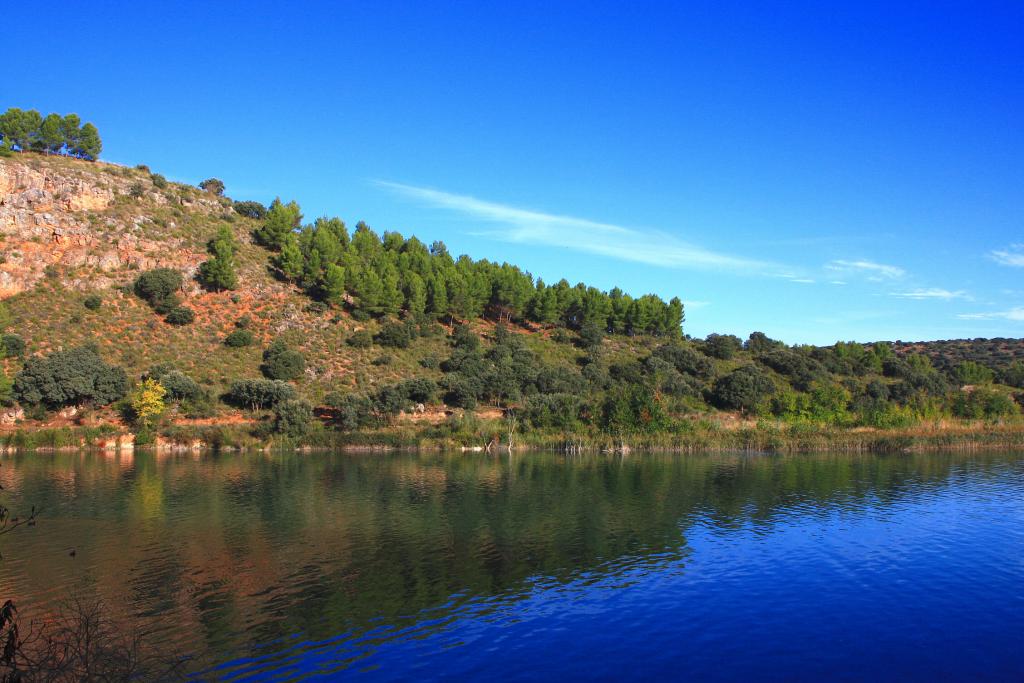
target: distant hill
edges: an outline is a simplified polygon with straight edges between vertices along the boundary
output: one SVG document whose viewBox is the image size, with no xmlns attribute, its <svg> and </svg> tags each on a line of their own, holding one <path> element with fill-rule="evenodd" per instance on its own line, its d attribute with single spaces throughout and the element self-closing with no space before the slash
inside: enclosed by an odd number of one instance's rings
<svg viewBox="0 0 1024 683">
<path fill-rule="evenodd" d="M 920 354 L 928 356 L 937 367 L 945 371 L 950 371 L 963 361 L 974 361 L 998 370 L 1008 368 L 1014 361 L 1024 361 L 1024 339 L 1004 338 L 995 338 L 989 339 L 978 338 L 972 339 L 917 342 L 891 342 L 894 349 L 899 355 Z"/>
</svg>

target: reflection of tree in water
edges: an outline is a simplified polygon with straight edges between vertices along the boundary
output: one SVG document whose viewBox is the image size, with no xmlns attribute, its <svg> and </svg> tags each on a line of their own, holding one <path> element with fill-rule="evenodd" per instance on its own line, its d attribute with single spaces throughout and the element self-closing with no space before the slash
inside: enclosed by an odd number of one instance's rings
<svg viewBox="0 0 1024 683">
<path fill-rule="evenodd" d="M 110 683 L 134 681 L 181 680 L 184 669 L 184 661 L 178 655 L 166 655 L 148 645 L 133 626 L 116 625 L 107 615 L 102 603 L 72 597 L 64 600 L 55 608 L 50 606 L 35 619 L 22 619 L 14 601 L 7 597 L 0 606 L 0 682 L 47 681 L 54 683 L 89 681 L 106 681 Z M 4 536 L 21 527 L 35 527 L 40 512 L 34 505 L 21 517 L 0 502 L 0 536 Z M 76 550 L 71 547 L 68 557 L 76 557 Z"/>
<path fill-rule="evenodd" d="M 20 481 L 20 496 L 56 512 L 47 533 L 27 540 L 28 557 L 53 558 L 53 550 L 74 537 L 80 561 L 72 566 L 47 559 L 0 567 L 3 587 L 29 604 L 33 595 L 45 602 L 53 586 L 85 586 L 106 604 L 122 606 L 126 617 L 142 622 L 174 649 L 225 654 L 251 644 L 286 641 L 296 633 L 317 640 L 387 624 L 414 622 L 420 611 L 481 597 L 517 595 L 527 579 L 541 576 L 557 582 L 623 565 L 623 559 L 664 555 L 660 562 L 685 556 L 687 529 L 697 521 L 723 534 L 749 524 L 766 528 L 795 515 L 824 515 L 838 507 L 854 511 L 867 503 L 897 501 L 910 490 L 942 486 L 965 467 L 984 472 L 1000 459 L 930 454 L 926 456 L 659 456 L 607 457 L 434 455 L 296 455 L 203 457 L 138 455 L 132 460 L 90 455 L 19 456 L 9 460 Z"/>
</svg>

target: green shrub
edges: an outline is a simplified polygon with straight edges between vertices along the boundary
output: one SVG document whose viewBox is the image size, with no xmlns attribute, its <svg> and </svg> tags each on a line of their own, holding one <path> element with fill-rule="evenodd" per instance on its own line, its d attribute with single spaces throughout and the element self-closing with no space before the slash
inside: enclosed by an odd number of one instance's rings
<svg viewBox="0 0 1024 683">
<path fill-rule="evenodd" d="M 332 392 L 325 397 L 325 404 L 332 409 L 334 424 L 340 429 L 346 431 L 353 431 L 361 427 L 370 425 L 373 421 L 373 402 L 366 396 L 359 394 Z"/>
<path fill-rule="evenodd" d="M 216 178 L 209 178 L 200 182 L 198 186 L 201 189 L 207 192 L 219 196 L 223 196 L 225 189 L 225 184 L 220 180 Z"/>
<path fill-rule="evenodd" d="M 412 337 L 409 326 L 401 323 L 389 322 L 384 325 L 376 336 L 375 341 L 382 346 L 403 349 L 407 348 L 411 345 Z"/>
<path fill-rule="evenodd" d="M 226 336 L 223 343 L 230 348 L 239 348 L 251 346 L 255 341 L 254 335 L 248 329 L 236 329 Z"/>
<path fill-rule="evenodd" d="M 428 338 L 445 336 L 446 332 L 443 326 L 433 321 L 423 321 L 418 324 L 419 334 L 422 337 Z"/>
<path fill-rule="evenodd" d="M 225 401 L 231 405 L 250 409 L 254 411 L 272 407 L 283 401 L 293 399 L 297 396 L 294 387 L 286 381 L 261 379 L 244 379 L 233 381 L 224 397 Z"/>
<path fill-rule="evenodd" d="M 551 334 L 550 338 L 555 342 L 560 344 L 564 344 L 570 342 L 571 338 L 568 332 L 563 328 L 559 327 L 554 330 Z"/>
<path fill-rule="evenodd" d="M 316 315 L 321 315 L 325 313 L 329 310 L 329 305 L 322 301 L 311 301 L 306 307 L 307 311 Z"/>
<path fill-rule="evenodd" d="M 155 188 L 161 189 L 165 189 L 168 185 L 166 178 L 162 175 L 157 173 L 153 173 L 155 174 L 151 174 L 150 179 Z"/>
<path fill-rule="evenodd" d="M 102 297 L 98 294 L 90 294 L 83 299 L 83 304 L 87 309 L 95 311 L 101 308 L 103 302 Z"/>
<path fill-rule="evenodd" d="M 235 201 L 233 205 L 235 212 L 244 217 L 260 220 L 265 218 L 267 210 L 265 206 L 258 202 L 254 201 Z"/>
<path fill-rule="evenodd" d="M 26 348 L 26 344 L 23 338 L 17 334 L 9 333 L 0 336 L 0 357 L 6 357 L 19 358 L 24 355 Z"/>
<path fill-rule="evenodd" d="M 314 419 L 312 409 L 308 402 L 300 400 L 285 400 L 274 406 L 274 413 L 273 428 L 276 433 L 293 438 L 298 438 L 304 435 L 309 431 Z"/>
<path fill-rule="evenodd" d="M 210 418 L 216 415 L 216 407 L 209 392 L 205 391 L 201 391 L 199 395 L 194 398 L 186 399 L 182 400 L 180 405 L 182 414 L 186 417 L 190 419 Z"/>
<path fill-rule="evenodd" d="M 182 274 L 176 270 L 168 268 L 157 268 L 143 273 L 136 279 L 133 287 L 135 294 L 147 302 L 158 312 L 167 312 L 177 306 L 176 294 L 183 284 Z M 175 301 L 173 305 L 163 311 L 164 304 L 171 301 Z"/>
<path fill-rule="evenodd" d="M 660 400 L 650 387 L 638 384 L 631 384 L 614 388 L 607 395 L 601 408 L 600 422 L 603 429 L 611 433 L 651 433 L 659 431 L 668 426 L 668 420 Z"/>
<path fill-rule="evenodd" d="M 706 338 L 702 350 L 706 354 L 711 357 L 724 360 L 728 360 L 734 357 L 736 353 L 742 349 L 743 344 L 741 339 L 734 335 L 709 334 Z"/>
<path fill-rule="evenodd" d="M 168 297 L 155 302 L 152 307 L 155 312 L 161 315 L 165 315 L 178 308 L 182 305 L 181 301 L 178 296 L 173 294 Z"/>
<path fill-rule="evenodd" d="M 93 347 L 80 347 L 69 350 L 56 352 L 44 357 L 29 358 L 15 380 L 14 392 L 18 401 L 27 405 L 44 405 L 49 408 L 85 404 L 106 405 L 124 397 L 128 389 L 128 378 L 123 369 L 105 363 Z"/>
<path fill-rule="evenodd" d="M 430 403 L 435 400 L 439 389 L 437 382 L 428 378 L 412 378 L 399 383 L 398 388 L 400 392 L 410 401 L 418 403 Z"/>
<path fill-rule="evenodd" d="M 195 316 L 194 312 L 188 308 L 179 306 L 170 310 L 165 317 L 165 321 L 170 324 L 178 326 L 188 325 L 194 322 Z"/>
<path fill-rule="evenodd" d="M 995 377 L 995 373 L 989 368 L 979 363 L 972 361 L 963 361 L 955 367 L 953 374 L 954 378 L 962 385 L 974 385 L 991 383 Z"/>
<path fill-rule="evenodd" d="M 445 378 L 443 400 L 446 405 L 453 407 L 468 409 L 474 409 L 477 404 L 476 393 L 470 385 L 470 384 L 460 377 L 451 375 Z"/>
<path fill-rule="evenodd" d="M 527 399 L 523 409 L 523 416 L 527 424 L 536 429 L 549 429 L 565 431 L 575 430 L 579 425 L 583 401 L 580 396 L 569 394 L 538 394 Z"/>
<path fill-rule="evenodd" d="M 714 403 L 721 408 L 739 410 L 750 413 L 756 413 L 774 391 L 774 385 L 766 374 L 756 366 L 748 365 L 740 367 L 716 381 L 711 393 L 711 398 Z"/>
<path fill-rule="evenodd" d="M 701 384 L 697 379 L 690 376 L 681 374 L 677 371 L 673 370 L 666 374 L 661 383 L 660 388 L 663 392 L 671 396 L 682 397 L 691 397 L 700 396 L 701 392 Z"/>
<path fill-rule="evenodd" d="M 202 396 L 203 392 L 202 388 L 191 378 L 179 371 L 175 370 L 155 376 L 149 375 L 156 380 L 163 386 L 166 391 L 166 398 L 170 400 L 179 401 L 194 401 L 198 399 Z"/>
<path fill-rule="evenodd" d="M 598 325 L 591 322 L 587 322 L 581 328 L 579 332 L 579 346 L 584 349 L 594 349 L 600 347 L 604 336 L 604 332 Z"/>
<path fill-rule="evenodd" d="M 955 416 L 969 419 L 994 418 L 1005 417 L 1017 414 L 1020 410 L 1012 397 L 995 389 L 987 387 L 976 387 L 972 390 L 955 392 L 951 408 L 952 412 Z"/>
<path fill-rule="evenodd" d="M 8 406 L 12 405 L 14 399 L 13 384 L 12 380 L 5 374 L 2 367 L 0 367 L 0 406 Z"/>
<path fill-rule="evenodd" d="M 666 344 L 654 349 L 652 355 L 669 363 L 681 373 L 693 376 L 702 379 L 709 379 L 715 375 L 715 365 L 705 356 L 691 349 L 675 344 Z"/>
<path fill-rule="evenodd" d="M 1003 370 L 1000 375 L 1000 381 L 1005 384 L 1020 389 L 1024 389 L 1024 361 L 1016 360 Z"/>
<path fill-rule="evenodd" d="M 347 340 L 346 343 L 354 348 L 369 348 L 373 342 L 373 336 L 366 330 L 358 330 L 351 335 Z"/>
<path fill-rule="evenodd" d="M 278 380 L 292 380 L 300 378 L 305 370 L 305 359 L 302 354 L 288 347 L 283 340 L 277 339 L 264 351 L 261 371 L 267 378 Z"/>
<path fill-rule="evenodd" d="M 781 348 L 768 350 L 757 357 L 757 361 L 763 364 L 788 378 L 793 386 L 802 391 L 809 391 L 813 385 L 827 380 L 828 373 L 825 367 L 818 361 L 802 352 Z"/>
</svg>

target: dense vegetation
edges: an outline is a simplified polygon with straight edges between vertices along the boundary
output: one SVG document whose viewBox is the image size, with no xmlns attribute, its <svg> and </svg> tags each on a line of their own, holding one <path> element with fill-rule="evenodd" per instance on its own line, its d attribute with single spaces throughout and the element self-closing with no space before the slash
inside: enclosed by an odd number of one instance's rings
<svg viewBox="0 0 1024 683">
<path fill-rule="evenodd" d="M 200 421 L 238 425 L 232 442 L 277 437 L 309 442 L 402 440 L 478 444 L 498 437 L 539 444 L 678 442 L 706 432 L 756 428 L 771 446 L 772 430 L 898 430 L 948 420 L 1018 423 L 1024 385 L 1024 343 L 1014 340 L 788 346 L 757 331 L 744 340 L 724 333 L 695 339 L 682 335 L 683 303 L 560 281 L 550 286 L 513 265 L 450 255 L 447 246 L 357 224 L 352 233 L 339 218 L 320 218 L 307 225 L 296 202 L 236 202 L 224 196 L 224 182 L 209 177 L 201 190 L 173 184 L 143 167 L 116 172 L 137 179 L 125 200 L 154 213 L 154 224 L 170 229 L 170 220 L 193 231 L 192 249 L 209 253 L 192 271 L 166 267 L 133 272 L 119 288 L 70 295 L 54 277 L 39 285 L 72 316 L 48 338 L 25 332 L 37 312 L 24 304 L 16 320 L 0 308 L 0 405 L 21 404 L 28 417 L 42 420 L 71 405 L 98 421 L 123 420 L 139 434 L 226 441 L 226 427 L 216 434 L 188 426 Z M 114 321 L 133 309 L 145 324 L 116 345 L 88 346 L 106 338 L 100 320 Z M 199 198 L 216 208 L 211 221 L 193 222 L 184 207 Z M 143 362 L 145 344 L 173 339 L 172 353 Z M 163 204 L 147 203 L 153 192 L 163 192 Z M 146 306 L 130 307 L 123 297 Z"/>
<path fill-rule="evenodd" d="M 452 321 L 486 317 L 502 322 L 558 324 L 577 331 L 590 326 L 601 332 L 679 337 L 684 317 L 683 303 L 676 297 L 667 303 L 652 293 L 635 299 L 617 288 L 606 293 L 582 283 L 572 286 L 564 279 L 551 286 L 510 264 L 471 259 L 464 255 L 454 259 L 441 241 L 428 246 L 413 236 L 407 239 L 397 232 L 385 232 L 381 237 L 361 221 L 351 236 L 341 218 L 319 218 L 311 225 L 301 226 L 302 215 L 298 204 L 273 201 L 254 237 L 274 253 L 272 263 L 281 277 L 299 285 L 314 298 L 335 305 L 345 304 L 360 314 L 424 316 Z"/>
<path fill-rule="evenodd" d="M 36 110 L 23 110 L 16 108 L 10 108 L 0 116 L 0 150 L 13 151 L 31 151 L 49 154 L 59 154 L 92 161 L 98 159 L 102 149 L 102 143 L 97 127 L 91 123 L 82 124 L 78 114 L 68 114 L 63 117 L 55 113 L 48 114 L 45 118 Z"/>
</svg>

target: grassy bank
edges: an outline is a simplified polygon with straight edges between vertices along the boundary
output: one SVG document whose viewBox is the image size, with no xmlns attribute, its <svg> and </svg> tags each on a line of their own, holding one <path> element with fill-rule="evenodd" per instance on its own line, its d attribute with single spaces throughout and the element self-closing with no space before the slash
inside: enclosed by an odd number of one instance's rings
<svg viewBox="0 0 1024 683">
<path fill-rule="evenodd" d="M 775 453 L 840 452 L 914 452 L 943 450 L 1024 449 L 1024 420 L 996 423 L 945 420 L 892 429 L 845 428 L 810 424 L 791 424 L 763 421 L 751 426 L 724 429 L 710 422 L 672 433 L 616 435 L 599 432 L 550 433 L 534 432 L 512 435 L 514 451 L 536 451 L 629 453 L 638 451 L 703 452 L 737 451 Z M 395 449 L 508 451 L 507 426 L 499 421 L 467 421 L 416 429 L 408 425 L 389 429 L 346 432 L 318 429 L 299 439 L 258 436 L 251 428 L 235 425 L 218 426 L 172 427 L 143 438 L 119 430 L 114 426 L 23 429 L 0 434 L 0 448 L 10 451 L 43 451 L 87 449 L 237 450 L 298 449 L 317 451 L 338 449 L 369 451 Z"/>
</svg>

